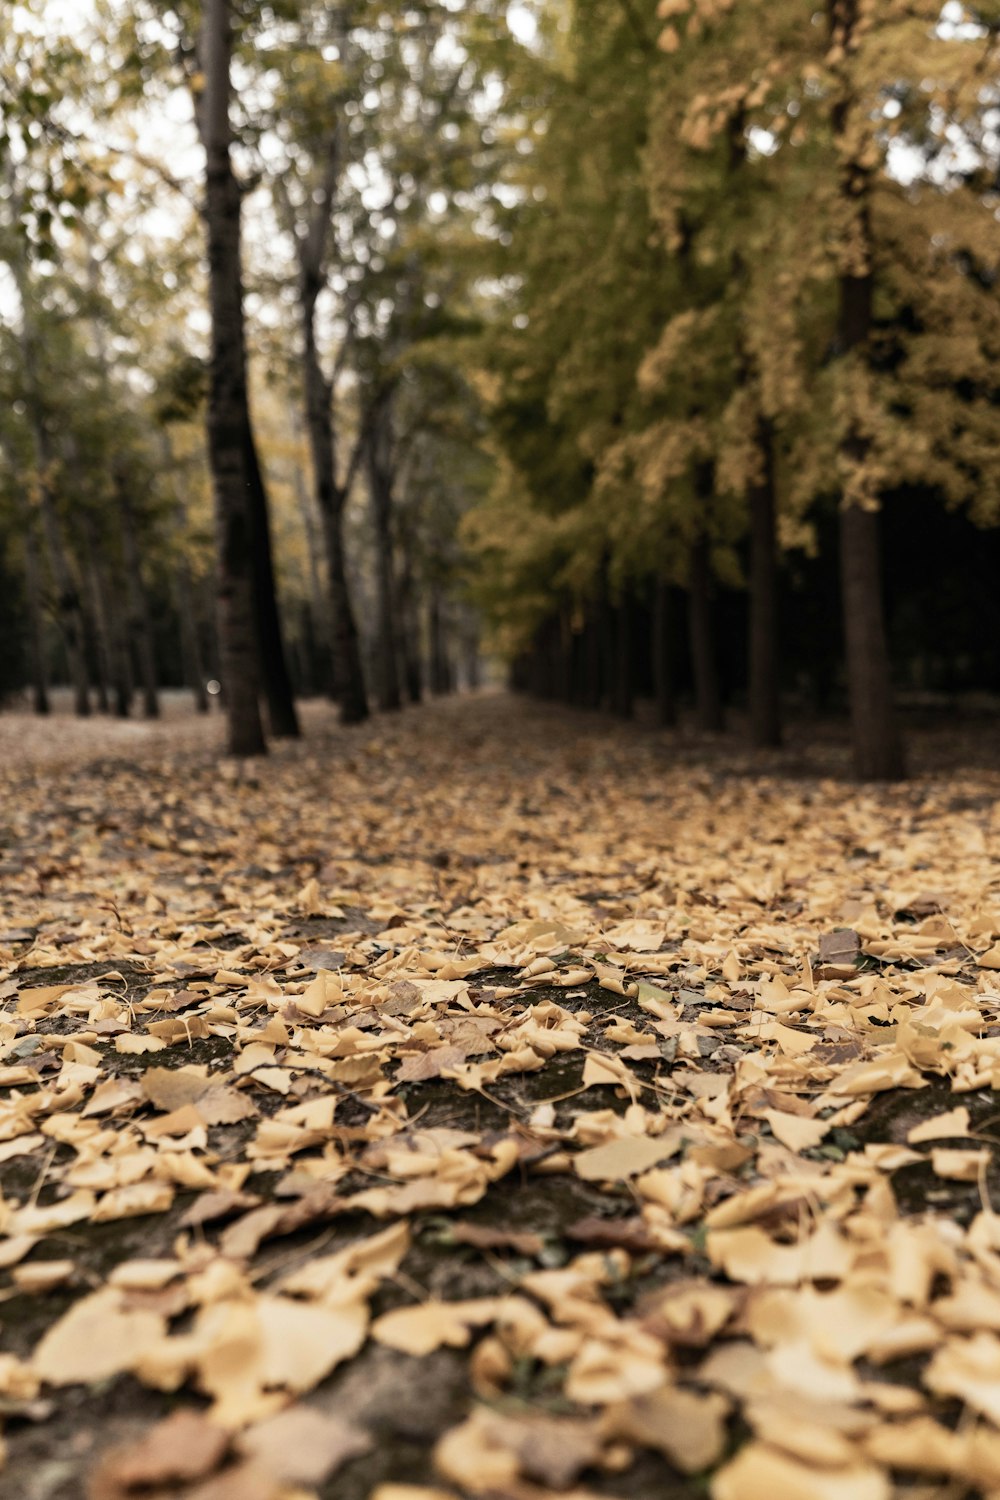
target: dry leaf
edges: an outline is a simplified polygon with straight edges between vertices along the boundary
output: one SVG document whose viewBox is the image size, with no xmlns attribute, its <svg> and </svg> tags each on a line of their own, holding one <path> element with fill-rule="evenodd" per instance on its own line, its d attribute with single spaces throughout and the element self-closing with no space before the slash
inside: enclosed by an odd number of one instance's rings
<svg viewBox="0 0 1000 1500">
<path fill-rule="evenodd" d="M 152 1427 L 137 1441 L 113 1450 L 104 1456 L 91 1482 L 90 1491 L 93 1500 L 108 1500 L 161 1485 L 198 1479 L 212 1472 L 221 1462 L 229 1446 L 229 1435 L 198 1412 L 180 1409 Z"/>
<path fill-rule="evenodd" d="M 280 1479 L 306 1485 L 321 1485 L 346 1462 L 370 1449 L 373 1442 L 367 1433 L 350 1427 L 335 1417 L 324 1415 L 305 1406 L 294 1406 L 247 1429 L 237 1440 L 237 1449 Z"/>
</svg>

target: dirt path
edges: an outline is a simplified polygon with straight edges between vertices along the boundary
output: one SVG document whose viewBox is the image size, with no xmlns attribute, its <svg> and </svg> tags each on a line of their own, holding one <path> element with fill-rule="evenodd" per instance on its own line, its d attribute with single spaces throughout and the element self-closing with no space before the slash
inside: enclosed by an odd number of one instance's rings
<svg viewBox="0 0 1000 1500">
<path fill-rule="evenodd" d="M 306 708 L 307 739 L 250 768 L 218 768 L 219 724 L 176 711 L 157 726 L 0 716 L 0 1399 L 10 1500 L 170 1496 L 193 1500 L 437 1500 L 441 1497 L 686 1497 L 853 1500 L 1000 1492 L 1000 1179 L 994 1157 L 1000 1060 L 1000 776 L 976 769 L 943 777 L 954 738 L 923 739 L 914 783 L 879 792 L 838 782 L 844 748 L 792 749 L 761 764 L 739 752 L 487 696 L 435 705 L 345 733 L 326 708 Z"/>
</svg>

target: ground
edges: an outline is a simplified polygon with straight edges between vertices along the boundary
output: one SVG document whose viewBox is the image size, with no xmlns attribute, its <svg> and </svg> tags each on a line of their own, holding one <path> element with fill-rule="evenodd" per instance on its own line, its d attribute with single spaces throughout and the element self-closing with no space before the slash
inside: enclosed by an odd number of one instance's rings
<svg viewBox="0 0 1000 1500">
<path fill-rule="evenodd" d="M 913 780 L 883 790 L 849 785 L 847 744 L 829 735 L 770 756 L 487 695 L 444 702 L 342 731 L 326 707 L 306 707 L 306 739 L 242 767 L 219 760 L 220 724 L 174 706 L 160 725 L 0 716 L 0 1415 L 5 1423 L 2 1493 L 14 1500 L 326 1500 L 545 1500 L 563 1498 L 841 1500 L 1000 1494 L 1000 1217 L 996 1216 L 1000 1062 L 1000 780 L 995 733 L 931 729 L 916 735 Z"/>
</svg>

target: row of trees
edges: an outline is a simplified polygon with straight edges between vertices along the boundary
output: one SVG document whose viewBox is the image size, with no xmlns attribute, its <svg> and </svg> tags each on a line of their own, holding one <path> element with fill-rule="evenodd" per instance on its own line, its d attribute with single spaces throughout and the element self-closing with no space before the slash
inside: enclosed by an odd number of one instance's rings
<svg viewBox="0 0 1000 1500">
<path fill-rule="evenodd" d="M 135 683 L 152 715 L 161 682 L 188 681 L 204 707 L 206 677 L 223 681 L 232 751 L 246 755 L 264 749 L 261 695 L 271 734 L 297 734 L 295 691 L 329 690 L 349 724 L 430 690 L 442 692 L 477 673 L 476 617 L 457 587 L 457 512 L 485 481 L 468 388 L 448 345 L 475 324 L 467 282 L 450 261 L 470 218 L 455 196 L 474 187 L 489 143 L 473 105 L 478 79 L 445 6 L 207 4 L 99 6 L 73 38 L 54 35 L 43 4 L 21 6 L 3 40 L 0 220 L 0 375 L 6 388 L 0 424 L 0 519 L 5 575 L 5 686 L 27 671 L 43 711 L 49 674 L 70 679 L 77 708 L 128 712 Z"/>
<path fill-rule="evenodd" d="M 152 713 L 159 681 L 222 678 L 234 753 L 260 752 L 266 733 L 296 733 L 295 691 L 330 690 L 346 723 L 453 681 L 459 655 L 472 679 L 479 617 L 522 687 L 626 714 L 645 692 L 668 724 L 689 692 L 702 729 L 721 728 L 727 693 L 745 694 L 753 741 L 778 743 L 784 689 L 805 686 L 824 707 L 846 686 L 859 773 L 891 778 L 904 768 L 891 679 L 1000 687 L 995 597 L 972 598 L 961 577 L 990 579 L 1000 532 L 999 104 L 995 80 L 1000 13 L 989 0 L 826 0 L 811 11 L 790 0 L 277 0 L 102 1 L 74 38 L 54 36 L 42 0 L 25 0 L 1 41 L 0 248 L 0 530 L 5 542 L 0 628 L 20 630 L 40 705 L 47 666 L 63 662 L 82 710 L 96 681 L 102 702 L 123 711 L 136 681 Z"/>
<path fill-rule="evenodd" d="M 902 772 L 903 752 L 893 702 L 884 578 L 899 609 L 891 620 L 897 667 L 923 668 L 927 678 L 925 630 L 902 622 L 920 597 L 922 580 L 904 577 L 904 555 L 880 559 L 880 527 L 885 513 L 955 550 L 926 557 L 942 595 L 986 547 L 996 561 L 995 531 L 976 543 L 971 528 L 948 529 L 948 514 L 962 511 L 975 528 L 994 528 L 1000 518 L 997 7 L 937 0 L 830 0 L 808 8 L 791 0 L 591 0 L 542 8 L 539 44 L 520 59 L 524 130 L 534 149 L 520 160 L 511 323 L 496 333 L 488 394 L 499 480 L 468 525 L 486 563 L 483 588 L 515 651 L 518 680 L 535 690 L 627 712 L 637 689 L 653 692 L 664 722 L 675 717 L 672 677 L 690 683 L 702 729 L 720 729 L 719 644 L 731 677 L 744 682 L 753 741 L 779 742 L 781 687 L 802 663 L 802 635 L 812 636 L 816 677 L 827 678 L 829 628 L 812 618 L 816 591 L 834 609 L 829 581 L 837 574 L 857 772 L 879 778 Z M 958 654 L 986 669 L 985 680 L 1000 688 L 995 646 L 987 663 L 980 656 L 991 593 L 968 606 Z M 730 607 L 727 590 L 746 590 L 747 614 Z M 745 642 L 746 665 L 733 673 L 732 656 Z M 678 640 L 691 663 L 677 671 Z"/>
</svg>

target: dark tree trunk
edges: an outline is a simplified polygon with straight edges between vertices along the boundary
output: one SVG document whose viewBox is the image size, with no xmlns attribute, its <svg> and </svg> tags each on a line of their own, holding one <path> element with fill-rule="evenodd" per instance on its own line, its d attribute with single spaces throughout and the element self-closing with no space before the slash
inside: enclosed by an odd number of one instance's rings
<svg viewBox="0 0 1000 1500">
<path fill-rule="evenodd" d="M 134 691 L 134 680 L 126 624 L 116 596 L 111 602 L 109 613 L 109 621 L 113 658 L 112 678 L 114 693 L 114 712 L 116 717 L 123 719 L 130 716 Z"/>
<path fill-rule="evenodd" d="M 689 622 L 692 668 L 695 690 L 696 722 L 699 731 L 712 733 L 720 732 L 724 726 L 713 631 L 712 588 L 708 539 L 702 533 L 695 542 L 691 550 L 689 592 Z"/>
<path fill-rule="evenodd" d="M 593 711 L 599 709 L 602 699 L 603 686 L 602 679 L 602 643 L 599 616 L 596 608 L 592 607 L 588 609 L 584 631 L 583 656 L 583 689 L 581 703 L 584 708 Z"/>
<path fill-rule="evenodd" d="M 144 716 L 148 718 L 159 718 L 158 682 L 156 666 L 154 629 L 148 594 L 142 572 L 142 562 L 133 508 L 125 477 L 119 474 L 115 480 L 121 527 L 129 606 L 129 626 L 138 661 Z"/>
<path fill-rule="evenodd" d="M 319 270 L 308 267 L 303 271 L 302 322 L 304 341 L 304 377 L 308 433 L 316 496 L 326 551 L 331 626 L 332 692 L 339 705 L 341 723 L 350 724 L 362 722 L 369 714 L 357 627 L 348 586 L 343 535 L 343 515 L 348 489 L 337 482 L 331 408 L 332 392 L 320 363 L 316 341 L 315 309 L 320 287 Z"/>
<path fill-rule="evenodd" d="M 676 703 L 674 690 L 672 597 L 670 585 L 663 580 L 656 580 L 653 599 L 651 652 L 655 721 L 662 727 L 673 727 L 677 721 Z"/>
<path fill-rule="evenodd" d="M 50 712 L 44 638 L 44 625 L 41 598 L 40 573 L 36 539 L 30 520 L 25 531 L 24 546 L 26 591 L 29 620 L 29 660 L 32 688 L 32 706 L 35 714 L 46 715 Z"/>
<path fill-rule="evenodd" d="M 287 664 L 278 605 L 271 541 L 268 500 L 248 410 L 244 422 L 245 461 L 249 487 L 248 497 L 250 518 L 254 611 L 261 681 L 268 712 L 268 723 L 271 734 L 279 738 L 297 738 L 300 731 Z"/>
<path fill-rule="evenodd" d="M 840 513 L 840 568 L 849 700 L 856 774 L 863 779 L 893 780 L 905 775 L 903 750 L 893 700 L 879 554 L 879 518 L 871 496 L 871 508 L 859 497 L 844 496 Z M 850 262 L 843 267 L 839 280 L 839 353 L 842 358 L 866 361 L 871 330 L 874 282 L 871 214 L 872 168 L 845 147 L 840 166 L 839 194 L 850 236 Z M 851 52 L 858 16 L 858 0 L 828 0 L 832 41 L 844 55 Z M 848 141 L 853 98 L 846 79 L 841 79 L 831 112 L 835 140 Z M 870 445 L 865 435 L 855 428 L 844 435 L 842 451 L 847 468 L 863 475 Z"/>
<path fill-rule="evenodd" d="M 64 643 L 74 700 L 74 713 L 84 718 L 90 714 L 89 681 L 86 661 L 85 624 L 81 598 L 64 546 L 59 519 L 47 475 L 49 464 L 48 450 L 43 433 L 39 430 L 39 450 L 42 466 L 39 488 L 40 509 L 49 558 L 50 569 L 56 590 L 57 617 Z"/>
<path fill-rule="evenodd" d="M 334 695 L 338 703 L 341 722 L 345 724 L 358 724 L 369 716 L 369 708 L 362 666 L 360 644 L 348 585 L 342 527 L 342 501 L 329 512 L 324 512 L 322 516 L 328 566 L 333 636 L 332 647 Z"/>
<path fill-rule="evenodd" d="M 174 575 L 174 595 L 180 627 L 181 649 L 184 678 L 193 695 L 196 712 L 207 713 L 209 706 L 206 688 L 206 673 L 202 656 L 194 596 L 189 567 L 182 556 L 177 563 Z"/>
<path fill-rule="evenodd" d="M 452 691 L 452 676 L 447 646 L 442 597 L 438 588 L 432 587 L 428 609 L 428 631 L 430 655 L 430 684 L 432 693 L 436 695 L 445 695 Z"/>
<path fill-rule="evenodd" d="M 320 572 L 319 558 L 324 545 L 317 522 L 317 512 L 305 481 L 303 470 L 296 457 L 293 463 L 293 482 L 306 536 L 311 634 L 315 682 L 318 691 L 331 697 L 335 696 L 331 649 L 332 629 L 329 604 L 329 590 L 324 588 Z M 290 420 L 297 437 L 300 430 L 294 408 L 290 406 Z"/>
<path fill-rule="evenodd" d="M 598 706 L 602 711 L 613 711 L 616 680 L 617 660 L 614 612 L 608 599 L 606 592 L 602 592 L 596 611 L 596 628 L 599 642 L 600 682 L 600 695 Z"/>
<path fill-rule="evenodd" d="M 904 776 L 904 759 L 893 706 L 890 669 L 882 603 L 878 513 L 850 504 L 840 512 L 841 577 L 854 758 L 857 775 L 862 779 L 891 780 Z"/>
<path fill-rule="evenodd" d="M 776 514 L 773 434 L 769 423 L 762 418 L 758 426 L 758 446 L 762 469 L 761 479 L 750 492 L 749 692 L 751 740 L 757 748 L 771 748 L 781 744 L 779 687 L 777 599 L 778 592 Z"/>
<path fill-rule="evenodd" d="M 239 757 L 266 753 L 258 699 L 258 666 L 253 604 L 252 528 L 249 506 L 245 435 L 247 400 L 240 239 L 240 192 L 230 159 L 230 21 L 228 0 L 204 0 L 203 53 L 204 94 L 198 112 L 206 160 L 205 213 L 208 239 L 209 291 L 212 330 L 207 432 L 214 493 L 218 580 L 218 628 L 228 730 L 228 752 Z"/>
<path fill-rule="evenodd" d="M 111 621 L 113 594 L 108 585 L 106 573 L 100 561 L 93 517 L 88 515 L 83 520 L 86 567 L 98 667 L 98 709 L 103 715 L 112 711 L 111 696 L 115 679 L 115 655 Z"/>
<path fill-rule="evenodd" d="M 401 654 L 404 684 L 407 698 L 410 703 L 420 703 L 423 693 L 423 669 L 421 653 L 420 627 L 413 567 L 412 548 L 408 546 L 404 548 L 398 588 L 398 605 L 401 630 Z"/>
<path fill-rule="evenodd" d="M 402 702 L 396 645 L 397 641 L 393 525 L 393 476 L 389 451 L 391 444 L 390 409 L 384 400 L 370 420 L 365 456 L 375 541 L 376 600 L 376 633 L 375 664 L 379 707 L 392 712 L 401 708 Z"/>
<path fill-rule="evenodd" d="M 614 673 L 611 696 L 612 712 L 619 717 L 628 718 L 632 716 L 634 695 L 633 680 L 632 625 L 630 601 L 626 598 L 615 608 L 613 618 L 614 650 Z"/>
<path fill-rule="evenodd" d="M 28 404 L 35 445 L 38 474 L 38 506 L 49 569 L 55 592 L 55 615 L 65 650 L 76 715 L 86 716 L 90 714 L 89 681 L 87 668 L 85 622 L 81 595 L 65 547 L 52 482 L 54 455 L 41 380 L 36 361 L 37 339 L 32 316 L 32 291 L 27 260 L 23 252 L 7 256 L 5 263 L 13 276 L 20 295 L 23 321 L 22 350 L 29 397 Z"/>
</svg>

